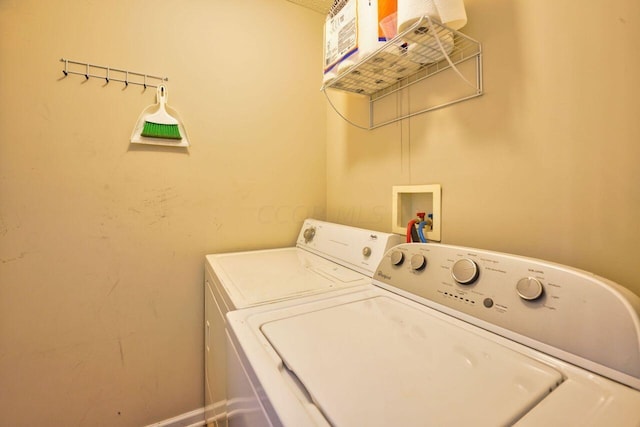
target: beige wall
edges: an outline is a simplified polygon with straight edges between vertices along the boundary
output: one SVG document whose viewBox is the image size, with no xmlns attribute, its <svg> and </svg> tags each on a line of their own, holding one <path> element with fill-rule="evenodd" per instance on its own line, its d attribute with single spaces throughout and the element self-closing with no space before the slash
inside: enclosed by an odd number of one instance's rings
<svg viewBox="0 0 640 427">
<path fill-rule="evenodd" d="M 546 259 L 586 269 L 621 283 L 640 295 L 639 266 L 640 228 L 637 222 L 640 215 L 640 54 L 640 3 L 634 0 L 574 2 L 541 0 L 466 0 L 469 23 L 462 31 L 484 43 L 484 96 L 373 131 L 362 131 L 347 125 L 328 108 L 328 219 L 391 230 L 391 185 L 440 183 L 442 187 L 442 242 L 490 249 Z M 337 96 L 337 103 L 360 119 L 357 102 Z M 426 93 L 414 90 L 402 96 L 416 99 Z"/>
<path fill-rule="evenodd" d="M 611 278 L 639 293 L 637 259 L 640 230 L 634 223 L 640 211 L 640 145 L 639 27 L 640 7 L 634 0 L 563 2 L 524 0 L 466 0 L 470 24 L 462 30 L 484 43 L 485 96 L 373 131 L 362 131 L 347 125 L 328 109 L 318 90 L 322 16 L 283 0 L 169 1 L 0 1 L 0 391 L 0 425 L 146 425 L 202 406 L 202 256 L 208 252 L 289 245 L 304 216 L 324 217 L 325 195 L 328 219 L 348 224 L 390 230 L 392 184 L 442 183 L 443 192 L 442 242 L 501 250 L 571 264 Z M 62 78 L 60 57 L 169 76 L 170 104 L 181 113 L 194 146 L 187 150 L 129 147 L 128 139 L 138 114 L 154 100 L 154 92 L 75 76 Z M 338 104 L 355 111 L 357 103 L 338 95 Z"/>
<path fill-rule="evenodd" d="M 283 0 L 158 1 L 0 0 L 0 278 L 0 425 L 111 426 L 141 426 L 199 408 L 203 406 L 202 309 L 203 256 L 208 252 L 292 245 L 304 216 L 325 216 L 325 103 L 319 91 L 323 16 Z M 155 102 L 155 90 L 101 81 L 73 75 L 63 79 L 61 57 L 169 77 L 169 105 L 179 111 L 193 145 L 187 150 L 129 146 L 129 136 L 142 109 Z"/>
</svg>

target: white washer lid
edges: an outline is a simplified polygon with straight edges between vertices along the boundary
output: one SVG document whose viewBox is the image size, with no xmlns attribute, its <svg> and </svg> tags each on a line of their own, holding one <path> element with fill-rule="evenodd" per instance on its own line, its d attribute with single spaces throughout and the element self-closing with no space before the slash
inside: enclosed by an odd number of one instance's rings
<svg viewBox="0 0 640 427">
<path fill-rule="evenodd" d="M 343 288 L 353 286 L 371 283 L 371 279 L 360 273 L 298 248 L 279 249 L 212 255 L 207 257 L 212 267 L 220 279 L 235 309 Z"/>
<path fill-rule="evenodd" d="M 296 375 L 320 410 L 332 425 L 346 426 L 431 425 L 458 425 L 491 426 L 512 424 L 547 395 L 562 381 L 562 375 L 550 367 L 437 317 L 425 309 L 384 296 L 379 296 L 293 316 L 263 324 L 261 329 L 289 369 Z"/>
</svg>

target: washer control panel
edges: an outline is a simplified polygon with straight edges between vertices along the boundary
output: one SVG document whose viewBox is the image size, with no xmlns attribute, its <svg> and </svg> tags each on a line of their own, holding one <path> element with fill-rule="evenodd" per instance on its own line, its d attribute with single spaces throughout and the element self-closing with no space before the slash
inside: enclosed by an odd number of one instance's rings
<svg viewBox="0 0 640 427">
<path fill-rule="evenodd" d="M 587 272 L 561 265 L 534 259 L 501 253 L 448 245 L 436 244 L 404 243 L 393 248 L 382 258 L 374 277 L 374 283 L 466 321 L 528 344 L 539 343 L 545 348 L 552 347 L 640 378 L 640 298 L 622 286 Z"/>
</svg>

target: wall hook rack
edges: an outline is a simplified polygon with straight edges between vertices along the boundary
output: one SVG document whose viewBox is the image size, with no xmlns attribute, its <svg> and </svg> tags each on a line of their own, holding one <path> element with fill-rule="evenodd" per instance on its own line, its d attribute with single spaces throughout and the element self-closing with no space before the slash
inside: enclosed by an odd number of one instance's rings
<svg viewBox="0 0 640 427">
<path fill-rule="evenodd" d="M 131 84 L 143 86 L 145 89 L 149 87 L 156 88 L 163 82 L 168 81 L 168 77 L 162 77 L 104 66 L 98 65 L 61 58 L 60 61 L 64 63 L 63 73 L 65 77 L 71 74 L 84 76 L 86 81 L 92 78 L 104 79 L 107 84 L 112 81 L 124 83 L 127 87 Z"/>
</svg>

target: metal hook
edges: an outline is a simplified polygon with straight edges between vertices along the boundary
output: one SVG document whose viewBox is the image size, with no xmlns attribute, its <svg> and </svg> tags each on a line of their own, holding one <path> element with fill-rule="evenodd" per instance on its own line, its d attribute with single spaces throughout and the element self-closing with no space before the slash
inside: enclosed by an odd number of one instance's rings
<svg viewBox="0 0 640 427">
<path fill-rule="evenodd" d="M 85 77 L 85 82 L 94 77 L 100 80 L 104 79 L 108 85 L 111 81 L 111 70 L 115 71 L 118 73 L 124 73 L 126 76 L 123 81 L 120 77 L 112 79 L 115 81 L 123 82 L 127 88 L 130 84 L 144 86 L 145 89 L 158 87 L 148 80 L 150 79 L 154 79 L 162 81 L 168 80 L 168 78 L 133 72 L 125 70 L 98 65 L 94 65 L 84 62 L 78 62 L 73 60 L 69 60 L 64 58 L 60 58 L 60 62 L 64 62 L 64 68 L 62 71 L 65 77 L 73 74 L 83 76 Z M 140 82 L 137 77 L 132 81 L 128 80 L 130 75 L 139 76 L 144 77 L 144 83 Z M 79 67 L 85 67 L 85 72 L 83 73 L 75 68 L 76 64 Z M 105 70 L 100 72 L 92 71 L 92 68 L 103 70 Z M 71 69 L 69 69 L 69 64 L 71 64 Z"/>
</svg>

